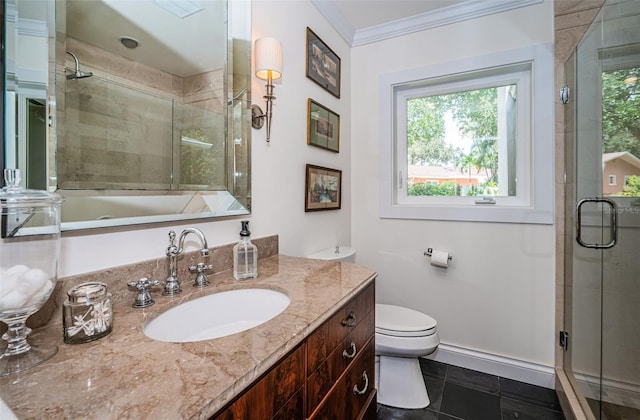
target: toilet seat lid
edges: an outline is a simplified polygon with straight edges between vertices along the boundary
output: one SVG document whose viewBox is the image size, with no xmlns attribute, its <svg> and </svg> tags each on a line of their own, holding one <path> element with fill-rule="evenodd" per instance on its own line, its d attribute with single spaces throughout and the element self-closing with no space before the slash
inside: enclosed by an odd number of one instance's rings
<svg viewBox="0 0 640 420">
<path fill-rule="evenodd" d="M 375 304 L 375 316 L 376 332 L 383 334 L 398 336 L 425 336 L 434 334 L 437 326 L 437 321 L 433 318 L 421 312 L 409 308 L 392 305 L 382 304 Z"/>
</svg>

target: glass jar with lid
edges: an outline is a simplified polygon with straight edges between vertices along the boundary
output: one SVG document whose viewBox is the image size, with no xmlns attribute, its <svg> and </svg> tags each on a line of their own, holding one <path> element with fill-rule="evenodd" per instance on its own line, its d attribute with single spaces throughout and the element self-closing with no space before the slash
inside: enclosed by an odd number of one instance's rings
<svg viewBox="0 0 640 420">
<path fill-rule="evenodd" d="M 107 290 L 107 285 L 100 282 L 89 282 L 80 284 L 72 288 L 67 292 L 68 300 L 63 303 L 63 324 L 64 342 L 71 344 L 85 343 L 98 339 L 107 335 L 112 331 L 112 308 L 111 295 Z"/>
<path fill-rule="evenodd" d="M 39 364 L 53 356 L 57 351 L 57 345 L 48 347 L 29 344 L 26 339 L 31 330 L 25 325 L 27 318 L 39 310 L 47 301 L 53 292 L 57 278 L 57 270 L 60 241 L 60 214 L 62 197 L 45 191 L 27 190 L 20 186 L 20 171 L 15 169 L 4 169 L 5 187 L 0 190 L 0 320 L 8 325 L 8 331 L 1 337 L 9 344 L 0 358 L 0 376 L 4 376 L 28 369 Z"/>
</svg>

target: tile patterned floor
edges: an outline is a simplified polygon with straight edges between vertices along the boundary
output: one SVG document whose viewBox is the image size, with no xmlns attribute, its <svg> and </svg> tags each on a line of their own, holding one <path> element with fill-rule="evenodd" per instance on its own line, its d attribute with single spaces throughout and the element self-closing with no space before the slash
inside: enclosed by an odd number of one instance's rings
<svg viewBox="0 0 640 420">
<path fill-rule="evenodd" d="M 422 358 L 420 364 L 431 402 L 430 406 L 421 410 L 405 410 L 379 405 L 378 420 L 565 420 L 558 400 L 553 390 L 450 365 Z"/>
<path fill-rule="evenodd" d="M 610 403 L 604 401 L 600 402 L 592 399 L 587 398 L 587 401 L 596 419 L 605 420 L 640 420 L 640 409 Z"/>
</svg>

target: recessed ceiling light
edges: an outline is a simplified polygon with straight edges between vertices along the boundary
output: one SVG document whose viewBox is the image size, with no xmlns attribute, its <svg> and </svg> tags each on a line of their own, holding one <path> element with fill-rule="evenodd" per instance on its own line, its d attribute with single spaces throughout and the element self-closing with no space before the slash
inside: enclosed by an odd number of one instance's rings
<svg viewBox="0 0 640 420">
<path fill-rule="evenodd" d="M 130 49 L 134 49 L 138 47 L 139 43 L 136 39 L 128 36 L 124 36 L 120 38 L 120 42 L 126 47 Z"/>
<path fill-rule="evenodd" d="M 204 10 L 194 3 L 188 0 L 154 0 L 154 3 L 165 10 L 178 17 L 183 19 L 198 12 Z"/>
</svg>

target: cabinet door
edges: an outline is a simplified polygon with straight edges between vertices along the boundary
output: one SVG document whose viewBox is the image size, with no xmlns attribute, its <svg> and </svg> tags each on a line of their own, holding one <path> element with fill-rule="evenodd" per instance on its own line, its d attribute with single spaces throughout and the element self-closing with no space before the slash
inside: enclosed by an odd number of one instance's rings
<svg viewBox="0 0 640 420">
<path fill-rule="evenodd" d="M 356 359 L 320 406 L 312 414 L 310 419 L 355 419 L 363 413 L 370 413 L 366 406 L 375 398 L 375 352 L 374 341 L 372 338 L 366 346 L 360 356 Z"/>
<path fill-rule="evenodd" d="M 257 420 L 277 418 L 300 419 L 304 418 L 303 395 L 303 387 L 305 379 L 304 371 L 305 345 L 303 344 L 287 356 L 270 371 L 230 405 L 211 418 L 225 420 Z"/>
</svg>

